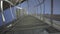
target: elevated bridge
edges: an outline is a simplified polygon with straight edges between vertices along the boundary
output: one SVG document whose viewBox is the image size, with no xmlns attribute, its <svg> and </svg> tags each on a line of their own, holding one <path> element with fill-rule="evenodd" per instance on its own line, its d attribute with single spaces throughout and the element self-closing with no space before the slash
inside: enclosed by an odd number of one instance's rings
<svg viewBox="0 0 60 34">
<path fill-rule="evenodd" d="M 60 34 L 60 13 L 58 12 L 59 11 L 59 8 L 58 8 L 58 10 L 57 9 L 56 10 L 52 10 L 57 7 L 53 7 L 59 3 L 59 0 L 17 0 L 17 1 L 12 0 L 10 1 L 10 0 L 2 0 L 0 1 L 1 3 L 0 4 L 1 4 L 1 7 L 0 7 L 1 9 L 0 9 L 0 17 L 1 19 L 0 19 L 0 34 Z M 54 12 L 54 11 L 57 11 L 57 12 Z M 56 3 L 56 4 L 55 4 Z M 59 6 L 58 6 L 59 7 Z M 55 14 L 54 14 L 55 13 Z"/>
</svg>

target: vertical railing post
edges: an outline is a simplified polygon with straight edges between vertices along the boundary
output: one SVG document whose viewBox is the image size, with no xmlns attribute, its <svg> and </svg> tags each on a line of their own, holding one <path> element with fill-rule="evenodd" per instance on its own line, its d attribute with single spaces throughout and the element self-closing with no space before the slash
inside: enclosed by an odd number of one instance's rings
<svg viewBox="0 0 60 34">
<path fill-rule="evenodd" d="M 43 21 L 45 21 L 45 17 L 44 19 L 45 15 L 45 0 L 42 1 L 44 1 L 43 5 L 44 4 L 43 8 L 44 6 L 43 11 Z"/>
<path fill-rule="evenodd" d="M 52 20 L 53 16 L 53 0 L 51 0 L 51 18 L 50 16 L 51 20 L 51 27 L 53 24 L 53 18 Z"/>
<path fill-rule="evenodd" d="M 30 9 L 28 0 L 27 1 L 28 10 L 27 8 L 28 16 L 29 14 L 29 7 Z"/>
<path fill-rule="evenodd" d="M 12 12 L 11 5 L 10 6 L 10 10 L 13 20 L 14 18 L 14 16 Z"/>
<path fill-rule="evenodd" d="M 41 4 L 40 6 L 40 18 L 41 20 L 41 15 L 42 9 Z M 38 0 L 39 4 L 40 4 L 40 1 Z"/>
</svg>

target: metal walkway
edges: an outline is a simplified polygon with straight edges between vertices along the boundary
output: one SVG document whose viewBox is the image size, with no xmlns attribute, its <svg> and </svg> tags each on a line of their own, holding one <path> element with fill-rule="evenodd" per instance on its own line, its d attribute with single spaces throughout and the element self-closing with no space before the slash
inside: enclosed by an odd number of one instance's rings
<svg viewBox="0 0 60 34">
<path fill-rule="evenodd" d="M 15 33 L 13 34 L 42 34 L 47 27 L 48 29 L 48 25 L 45 23 L 34 17 L 30 16 L 25 16 L 24 18 L 17 23 L 14 27 L 13 29 L 12 27 L 12 31 L 9 32 L 8 30 L 7 34 Z"/>
</svg>

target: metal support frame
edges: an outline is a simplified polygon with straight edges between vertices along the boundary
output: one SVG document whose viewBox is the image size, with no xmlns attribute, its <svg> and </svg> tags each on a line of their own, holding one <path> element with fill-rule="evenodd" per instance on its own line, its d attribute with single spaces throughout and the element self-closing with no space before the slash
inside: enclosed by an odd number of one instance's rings
<svg viewBox="0 0 60 34">
<path fill-rule="evenodd" d="M 38 1 L 40 5 L 39 4 L 40 7 L 40 11 L 41 9 L 40 14 L 40 20 L 41 18 L 42 9 L 41 4 L 39 0 Z"/>
<path fill-rule="evenodd" d="M 44 0 L 41 2 L 38 0 L 39 4 L 35 6 L 40 6 L 40 11 L 41 9 L 40 14 L 40 20 L 43 15 L 43 20 L 44 22 L 44 18 L 45 10 L 45 3 L 44 2 L 46 1 Z M 44 11 L 41 10 L 43 10 L 41 5 L 44 4 L 44 10 Z M 43 14 L 42 15 L 42 13 L 43 13 Z"/>
<path fill-rule="evenodd" d="M 36 8 L 36 17 L 38 14 L 38 5 Z M 36 0 L 35 0 L 36 4 L 37 6 L 37 4 Z"/>
<path fill-rule="evenodd" d="M 53 24 L 53 18 L 52 20 L 53 16 L 53 0 L 51 0 L 51 17 L 50 15 L 51 21 L 51 27 Z"/>
<path fill-rule="evenodd" d="M 5 28 L 5 19 L 3 9 L 3 1 L 1 0 L 1 9 L 2 21 L 2 25 L 4 26 L 2 26 L 5 31 L 6 26 Z M 4 31 L 0 32 L 3 33 L 3 32 Z"/>
<path fill-rule="evenodd" d="M 28 0 L 27 0 L 28 12 L 28 16 L 29 14 L 29 7 L 30 9 L 29 4 Z"/>
<path fill-rule="evenodd" d="M 43 11 L 44 9 L 43 14 L 43 21 L 45 21 L 44 16 L 45 18 L 44 14 L 45 16 L 45 2 L 44 2 L 44 6 L 42 7 L 44 7 Z M 45 1 L 46 0 L 42 0 L 44 1 Z"/>
<path fill-rule="evenodd" d="M 3 14 L 3 1 L 1 0 L 1 10 L 2 18 L 3 22 L 5 22 L 5 18 Z"/>
<path fill-rule="evenodd" d="M 12 12 L 11 6 L 10 4 L 10 9 L 12 17 L 13 19 L 14 17 L 14 16 Z"/>
<path fill-rule="evenodd" d="M 44 2 L 41 2 L 38 0 L 39 4 L 35 5 L 34 7 L 35 7 L 39 6 L 45 2 L 45 0 L 42 1 Z"/>
</svg>

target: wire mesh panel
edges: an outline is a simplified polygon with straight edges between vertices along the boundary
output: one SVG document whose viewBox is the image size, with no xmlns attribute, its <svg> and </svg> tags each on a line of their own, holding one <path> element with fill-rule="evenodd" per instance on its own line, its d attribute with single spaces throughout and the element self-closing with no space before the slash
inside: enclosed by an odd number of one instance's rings
<svg viewBox="0 0 60 34">
<path fill-rule="evenodd" d="M 51 0 L 45 0 L 45 3 L 44 14 L 45 12 L 44 16 L 45 22 L 48 22 L 48 24 L 51 24 L 50 18 L 51 12 Z M 47 2 L 48 2 L 48 3 L 47 4 Z"/>
<path fill-rule="evenodd" d="M 3 13 L 5 18 L 5 22 L 6 24 L 15 20 L 16 18 L 15 10 L 13 6 L 12 8 L 11 4 L 8 9 L 5 9 Z"/>
<path fill-rule="evenodd" d="M 60 3 L 59 5 L 60 1 L 60 0 L 54 0 L 53 5 L 53 17 L 52 15 L 53 24 L 55 28 L 60 30 Z"/>
<path fill-rule="evenodd" d="M 53 7 L 54 5 L 53 10 L 53 19 L 57 21 L 60 21 L 60 15 L 59 17 L 60 13 L 60 5 L 59 4 L 60 0 L 54 0 L 54 4 Z M 57 2 L 58 2 L 58 3 L 57 4 Z"/>
</svg>

